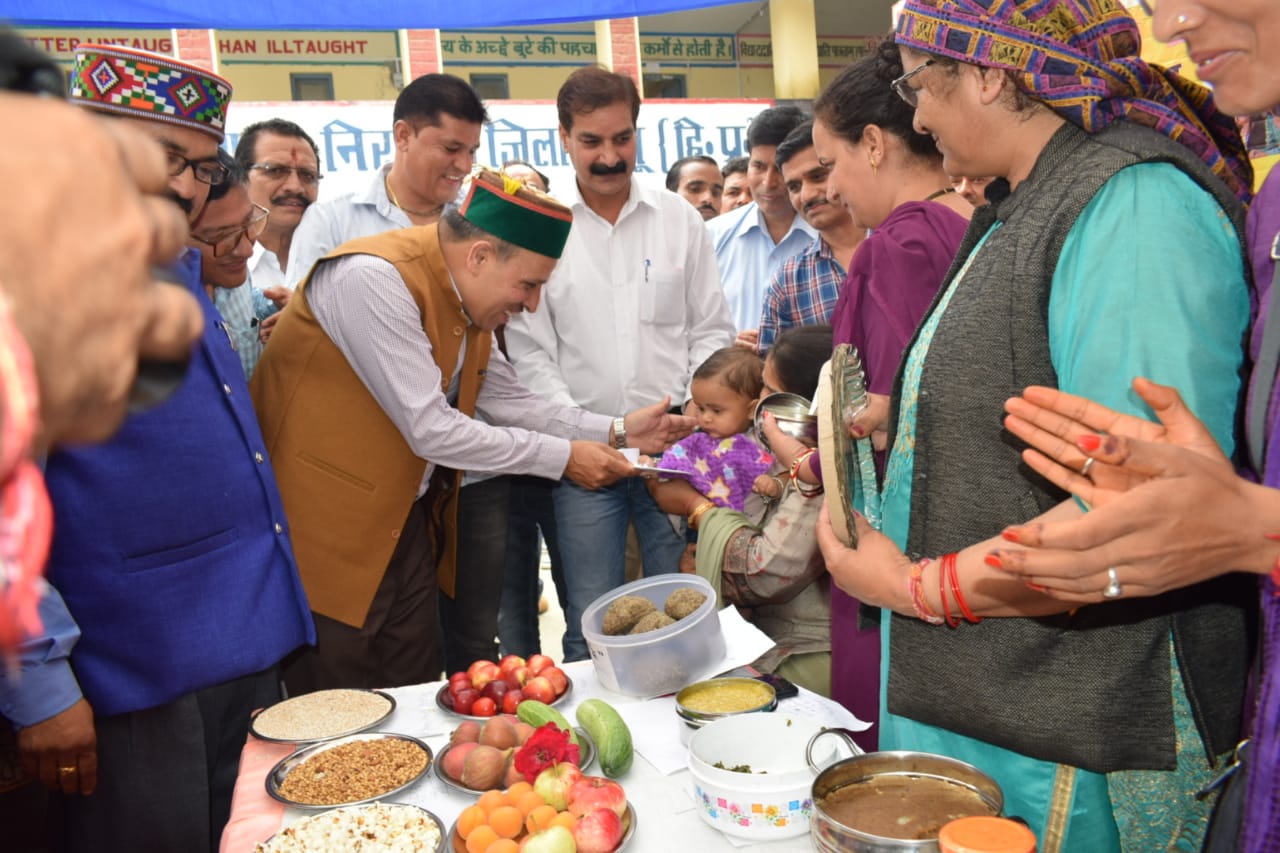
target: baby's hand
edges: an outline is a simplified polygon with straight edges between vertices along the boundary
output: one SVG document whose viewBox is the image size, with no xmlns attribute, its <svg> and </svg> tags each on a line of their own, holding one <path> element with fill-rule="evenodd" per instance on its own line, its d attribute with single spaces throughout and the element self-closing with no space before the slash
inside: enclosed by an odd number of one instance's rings
<svg viewBox="0 0 1280 853">
<path fill-rule="evenodd" d="M 658 460 L 653 457 L 644 454 L 640 454 L 636 463 L 637 465 L 647 467 L 656 467 Z"/>
<path fill-rule="evenodd" d="M 775 500 L 781 498 L 783 491 L 781 481 L 777 477 L 766 474 L 761 474 L 756 477 L 753 484 L 753 492 L 768 498 Z"/>
</svg>

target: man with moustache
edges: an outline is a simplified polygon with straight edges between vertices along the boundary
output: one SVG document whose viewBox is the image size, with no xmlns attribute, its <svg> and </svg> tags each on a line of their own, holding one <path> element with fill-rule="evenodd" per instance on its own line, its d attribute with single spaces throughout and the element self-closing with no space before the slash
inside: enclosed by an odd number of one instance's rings
<svg viewBox="0 0 1280 853">
<path fill-rule="evenodd" d="M 316 201 L 322 174 L 320 170 L 318 148 L 306 132 L 293 122 L 278 117 L 252 124 L 243 131 L 236 146 L 235 159 L 248 175 L 249 198 L 270 212 L 266 227 L 257 241 L 248 264 L 249 285 L 259 326 L 254 329 L 264 343 L 269 336 L 276 312 L 286 304 L 291 293 L 286 284 L 286 268 L 294 234 L 307 208 Z"/>
<path fill-rule="evenodd" d="M 546 311 L 513 317 L 506 332 L 508 351 L 526 385 L 548 400 L 600 412 L 620 413 L 659 397 L 684 402 L 693 370 L 716 350 L 730 344 L 733 331 L 704 222 L 688 202 L 664 190 L 647 188 L 634 177 L 640 97 L 632 78 L 588 66 L 571 73 L 557 95 L 560 139 L 574 166 L 576 180 L 560 196 L 574 210 L 574 226 L 560 262 L 546 287 Z M 565 480 L 555 492 L 556 522 L 568 597 L 563 659 L 570 661 L 588 657 L 580 625 L 583 610 L 595 597 L 625 582 L 624 548 L 627 522 L 634 521 L 647 575 L 676 571 L 685 544 L 638 478 L 632 478 L 593 492 Z M 626 424 L 615 418 L 615 438 L 622 443 Z"/>
<path fill-rule="evenodd" d="M 727 161 L 721 171 L 723 182 L 723 190 L 721 198 L 720 213 L 723 214 L 751 203 L 751 191 L 747 181 L 747 175 L 749 158 L 740 155 Z"/>
<path fill-rule="evenodd" d="M 817 234 L 793 208 L 775 159 L 776 147 L 808 117 L 797 107 L 788 105 L 766 109 L 754 118 L 748 128 L 749 159 L 747 177 L 753 202 L 728 215 L 719 217 L 708 225 L 727 299 L 739 334 L 735 343 L 754 349 L 758 339 L 758 324 L 769 282 L 784 260 L 800 252 Z"/>
<path fill-rule="evenodd" d="M 477 174 L 464 201 L 433 226 L 393 231 L 346 244 L 317 264 L 286 309 L 253 381 L 254 398 L 279 475 L 319 636 L 318 645 L 291 662 L 285 675 L 292 693 L 334 687 L 400 686 L 428 681 L 439 669 L 435 630 L 437 591 L 454 594 L 453 527 L 457 470 L 478 470 L 566 479 L 594 489 L 633 472 L 631 464 L 607 443 L 622 435 L 650 453 L 688 429 L 660 403 L 632 412 L 618 426 L 608 417 L 540 399 L 521 384 L 507 360 L 492 350 L 493 330 L 513 316 L 538 309 L 542 285 L 551 274 L 573 224 L 571 211 L 513 178 L 486 169 Z"/>
<path fill-rule="evenodd" d="M 711 158 L 703 154 L 682 158 L 672 165 L 667 174 L 666 181 L 667 189 L 680 195 L 690 202 L 703 218 L 708 221 L 719 215 L 721 197 L 725 188 L 718 164 Z"/>
<path fill-rule="evenodd" d="M 846 275 L 846 266 L 866 235 L 866 230 L 856 227 L 844 206 L 829 202 L 825 193 L 830 168 L 819 161 L 812 140 L 812 120 L 795 128 L 777 147 L 775 158 L 793 207 L 818 234 L 800 253 L 784 261 L 770 283 L 759 325 L 758 351 L 763 354 L 770 348 L 780 332 L 793 326 L 829 323 Z"/>
<path fill-rule="evenodd" d="M 471 87 L 461 79 L 447 74 L 426 74 L 414 80 L 400 92 L 394 107 L 392 132 L 396 150 L 396 160 L 382 167 L 365 190 L 311 205 L 293 234 L 286 273 L 291 288 L 306 277 L 314 263 L 345 241 L 398 228 L 437 223 L 446 204 L 455 200 L 475 161 L 483 124 L 489 120 L 484 105 Z"/>
<path fill-rule="evenodd" d="M 285 516 L 239 362 L 200 281 L 199 252 L 187 251 L 177 271 L 203 310 L 204 329 L 181 386 L 168 401 L 129 419 L 112 441 L 97 447 L 56 452 L 47 459 L 46 478 L 57 518 L 47 577 L 64 601 L 80 639 L 50 644 L 46 658 L 24 672 L 19 690 L 26 702 L 45 705 L 53 715 L 19 731 L 19 750 L 55 793 L 50 804 L 51 849 L 78 851 L 215 851 L 225 823 L 250 713 L 280 698 L 275 665 L 286 654 L 314 637 L 287 533 Z M 170 196 L 196 221 L 212 187 L 227 181 L 227 170 L 217 159 L 232 87 L 207 71 L 143 51 L 86 44 L 77 47 L 71 101 L 135 126 L 160 143 L 166 152 Z"/>
</svg>

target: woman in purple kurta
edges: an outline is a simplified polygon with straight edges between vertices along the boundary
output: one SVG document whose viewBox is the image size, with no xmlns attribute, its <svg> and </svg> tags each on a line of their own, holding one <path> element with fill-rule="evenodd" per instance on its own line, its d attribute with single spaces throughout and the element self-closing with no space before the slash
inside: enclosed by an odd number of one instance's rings
<svg viewBox="0 0 1280 853">
<path fill-rule="evenodd" d="M 848 208 L 856 224 L 873 230 L 855 253 L 832 318 L 835 344 L 852 343 L 861 356 L 872 401 L 871 420 L 860 418 L 856 423 L 863 435 L 873 435 L 879 426 L 874 419 L 888 413 L 887 404 L 901 357 L 945 276 L 965 231 L 970 206 L 952 192 L 933 139 L 913 131 L 912 109 L 893 92 L 890 84 L 903 73 L 897 50 L 889 41 L 872 56 L 849 67 L 826 88 L 815 105 L 814 141 L 821 162 L 831 168 L 827 194 Z M 859 601 L 831 585 L 832 695 L 863 721 L 876 721 L 879 713 L 880 639 L 878 628 L 859 629 Z M 877 748 L 878 728 L 857 735 L 858 744 L 869 751 Z M 883 475 L 883 450 L 876 450 L 877 471 Z M 864 490 L 874 490 L 876 484 L 863 484 Z"/>
</svg>

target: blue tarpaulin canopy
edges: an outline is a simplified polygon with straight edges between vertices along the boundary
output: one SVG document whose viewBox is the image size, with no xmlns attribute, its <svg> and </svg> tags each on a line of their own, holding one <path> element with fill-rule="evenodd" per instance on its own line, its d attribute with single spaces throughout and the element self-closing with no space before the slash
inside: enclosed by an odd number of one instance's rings
<svg viewBox="0 0 1280 853">
<path fill-rule="evenodd" d="M 24 26 L 84 26 L 138 28 L 353 30 L 385 30 L 407 28 L 432 28 L 451 29 L 544 24 L 652 15 L 727 4 L 741 0 L 521 0 L 356 0 L 347 3 L 329 0 L 127 0 L 0 0 L 0 18 Z"/>
</svg>

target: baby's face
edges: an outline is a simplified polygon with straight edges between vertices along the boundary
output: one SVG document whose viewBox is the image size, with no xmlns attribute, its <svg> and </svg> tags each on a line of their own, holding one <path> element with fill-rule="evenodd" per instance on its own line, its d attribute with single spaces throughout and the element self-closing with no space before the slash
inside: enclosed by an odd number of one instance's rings
<svg viewBox="0 0 1280 853">
<path fill-rule="evenodd" d="M 697 408 L 698 427 L 713 438 L 722 439 L 748 430 L 751 426 L 755 399 L 740 395 L 714 379 L 695 379 L 691 385 L 692 398 Z"/>
</svg>

